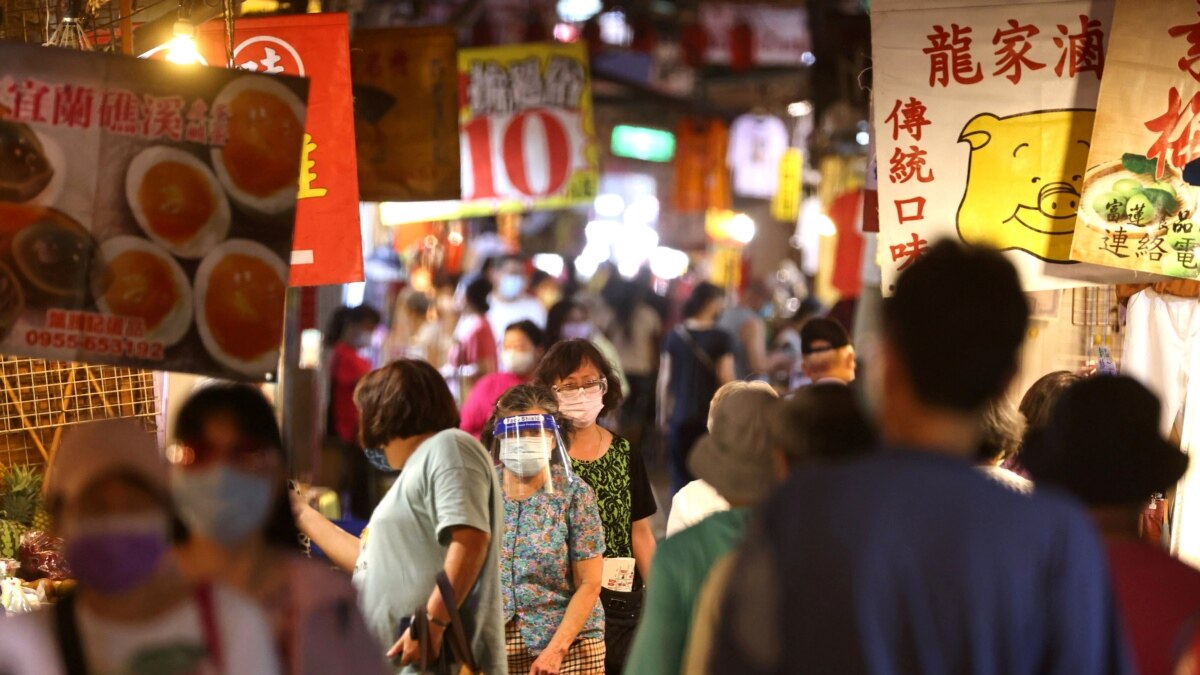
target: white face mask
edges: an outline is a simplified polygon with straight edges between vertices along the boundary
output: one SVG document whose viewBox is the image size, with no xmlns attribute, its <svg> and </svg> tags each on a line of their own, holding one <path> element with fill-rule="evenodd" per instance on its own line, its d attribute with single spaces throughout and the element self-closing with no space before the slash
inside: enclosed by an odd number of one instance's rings
<svg viewBox="0 0 1200 675">
<path fill-rule="evenodd" d="M 533 352 L 518 350 L 512 350 L 506 349 L 501 352 L 500 358 L 502 371 L 513 373 L 519 375 L 526 375 L 533 371 L 535 363 L 535 357 Z"/>
<path fill-rule="evenodd" d="M 558 398 L 561 414 L 572 421 L 577 429 L 583 429 L 592 426 L 596 421 L 604 406 L 604 391 L 598 390 L 592 394 L 584 395 L 577 399 L 565 400 L 560 394 Z"/>
<path fill-rule="evenodd" d="M 505 438 L 500 441 L 499 460 L 511 472 L 517 476 L 527 478 L 537 475 L 546 469 L 549 461 L 550 444 L 546 438 Z"/>
</svg>

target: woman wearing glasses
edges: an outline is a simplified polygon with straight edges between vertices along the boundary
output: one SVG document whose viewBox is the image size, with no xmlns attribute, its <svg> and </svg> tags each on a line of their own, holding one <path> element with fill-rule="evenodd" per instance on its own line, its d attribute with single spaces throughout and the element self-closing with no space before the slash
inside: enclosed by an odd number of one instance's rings
<svg viewBox="0 0 1200 675">
<path fill-rule="evenodd" d="M 491 447 L 504 494 L 505 526 L 500 558 L 509 675 L 605 675 L 604 614 L 599 601 L 605 543 L 599 513 L 592 489 L 572 472 L 560 431 L 569 429 L 570 424 L 559 417 L 559 406 L 552 392 L 540 384 L 520 384 L 502 395 L 483 435 L 484 444 Z"/>
<path fill-rule="evenodd" d="M 286 482 L 286 464 L 280 431 L 270 404 L 259 390 L 244 384 L 212 384 L 196 391 L 184 404 L 177 417 L 175 436 L 180 440 L 167 451 L 171 466 L 171 491 L 190 536 L 177 550 L 182 570 L 193 579 L 222 581 L 257 601 L 269 617 L 284 674 L 386 673 L 381 647 L 375 643 L 358 608 L 356 594 L 346 578 L 302 556 Z"/>
<path fill-rule="evenodd" d="M 554 391 L 562 415 L 574 426 L 567 438 L 572 469 L 595 491 L 605 536 L 607 566 L 601 597 L 606 617 L 605 635 L 607 672 L 621 673 L 641 613 L 644 581 L 648 576 L 656 545 L 649 519 L 657 509 L 642 455 L 625 439 L 596 424 L 597 419 L 615 411 L 622 399 L 619 386 L 608 386 L 616 381 L 612 368 L 596 347 L 586 340 L 575 339 L 557 343 L 544 357 L 534 378 Z M 607 588 L 618 583 L 620 563 L 613 559 L 633 559 L 636 567 L 631 590 L 625 592 Z"/>
</svg>

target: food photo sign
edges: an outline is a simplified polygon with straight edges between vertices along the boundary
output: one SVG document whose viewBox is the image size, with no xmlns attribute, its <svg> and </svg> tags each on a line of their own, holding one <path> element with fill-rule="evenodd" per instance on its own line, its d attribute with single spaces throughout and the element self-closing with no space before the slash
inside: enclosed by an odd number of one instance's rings
<svg viewBox="0 0 1200 675">
<path fill-rule="evenodd" d="M 247 380 L 270 380 L 278 367 L 306 110 L 307 80 L 15 44 L 0 44 L 0 353 L 187 372 Z"/>
<path fill-rule="evenodd" d="M 1003 249 L 1020 272 L 1025 290 L 1034 291 L 1130 279 L 1134 275 L 1072 261 L 1071 249 L 1080 207 L 1101 80 L 1111 76 L 1108 47 L 1112 23 L 1112 0 L 973 0 L 875 0 L 872 4 L 874 126 L 878 177 L 879 257 L 885 294 L 889 294 L 896 278 L 939 238 L 950 237 Z"/>
<path fill-rule="evenodd" d="M 1200 277 L 1200 230 L 1195 226 L 1200 168 L 1200 2 L 1181 0 L 1155 5 L 1155 11 L 1146 11 L 1146 4 L 1117 0 L 1106 77 L 1101 88 L 1095 128 L 1082 193 L 1082 206 L 1071 252 L 1072 259 L 1116 267 L 1192 279 Z"/>
</svg>

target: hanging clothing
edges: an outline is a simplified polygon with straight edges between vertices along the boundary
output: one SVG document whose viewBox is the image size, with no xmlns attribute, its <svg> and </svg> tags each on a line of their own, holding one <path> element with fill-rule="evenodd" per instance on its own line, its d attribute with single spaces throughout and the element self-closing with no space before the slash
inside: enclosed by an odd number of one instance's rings
<svg viewBox="0 0 1200 675">
<path fill-rule="evenodd" d="M 747 114 L 736 118 L 730 128 L 727 163 L 733 177 L 733 189 L 738 196 L 751 198 L 768 199 L 774 196 L 778 189 L 780 163 L 789 145 L 789 135 L 785 123 L 778 118 L 770 115 Z"/>
<path fill-rule="evenodd" d="M 678 213 L 700 213 L 709 209 L 730 210 L 732 203 L 728 174 L 726 170 L 726 158 L 729 134 L 726 125 L 718 119 L 706 120 L 695 118 L 688 118 L 680 122 L 676 133 L 675 180 L 672 204 Z"/>
<path fill-rule="evenodd" d="M 1181 448 L 1191 455 L 1193 447 L 1200 448 L 1200 393 L 1200 377 L 1190 377 L 1200 365 L 1200 303 L 1197 299 L 1162 295 L 1150 287 L 1130 297 L 1126 317 L 1127 326 L 1122 362 L 1122 373 L 1140 379 L 1162 402 L 1161 430 L 1165 436 L 1178 429 Z M 1192 462 L 1177 488 L 1171 534 L 1171 550 L 1184 561 L 1196 566 L 1200 564 L 1200 462 Z M 1189 398 L 1195 405 L 1186 405 Z"/>
</svg>

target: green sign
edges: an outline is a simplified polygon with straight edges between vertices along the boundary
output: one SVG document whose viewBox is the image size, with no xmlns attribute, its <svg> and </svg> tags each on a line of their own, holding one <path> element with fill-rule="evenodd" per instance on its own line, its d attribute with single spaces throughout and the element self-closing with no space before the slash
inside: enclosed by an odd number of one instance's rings
<svg viewBox="0 0 1200 675">
<path fill-rule="evenodd" d="M 611 141 L 611 153 L 616 156 L 654 162 L 668 162 L 673 158 L 675 150 L 675 138 L 673 134 L 664 130 L 624 125 L 617 125 L 613 131 Z"/>
</svg>

